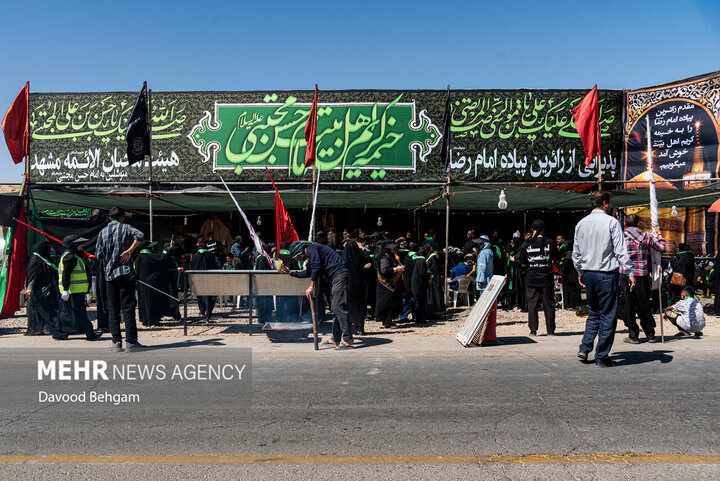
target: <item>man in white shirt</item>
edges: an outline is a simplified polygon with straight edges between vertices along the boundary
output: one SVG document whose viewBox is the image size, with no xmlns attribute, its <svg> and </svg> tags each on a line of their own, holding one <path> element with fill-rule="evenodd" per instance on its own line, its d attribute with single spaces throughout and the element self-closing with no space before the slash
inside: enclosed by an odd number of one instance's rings
<svg viewBox="0 0 720 481">
<path fill-rule="evenodd" d="M 617 323 L 618 301 L 618 292 L 620 279 L 619 268 L 627 272 L 633 272 L 631 262 L 627 252 L 622 226 L 611 214 L 613 209 L 611 192 L 598 190 L 591 195 L 592 212 L 578 223 L 575 230 L 575 241 L 572 259 L 579 276 L 579 282 L 586 290 L 589 311 L 584 334 L 578 355 L 581 360 L 587 360 L 589 352 L 593 350 L 594 340 L 598 338 L 595 355 L 595 362 L 597 367 L 609 367 L 613 365 L 609 357 L 613 342 Z M 629 288 L 633 290 L 635 283 L 635 276 L 628 276 Z"/>
</svg>

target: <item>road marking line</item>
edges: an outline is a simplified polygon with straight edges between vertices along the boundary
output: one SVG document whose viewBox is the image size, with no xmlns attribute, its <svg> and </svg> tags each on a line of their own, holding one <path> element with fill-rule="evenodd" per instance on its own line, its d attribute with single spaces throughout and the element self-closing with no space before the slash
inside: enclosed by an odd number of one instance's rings
<svg viewBox="0 0 720 481">
<path fill-rule="evenodd" d="M 594 463 L 659 464 L 720 464 L 720 454 L 682 454 L 632 453 L 627 454 L 525 455 L 345 455 L 162 455 L 101 455 L 83 454 L 13 455 L 0 455 L 0 464 L 17 463 L 61 463 L 84 464 L 125 463 L 154 464 L 429 464 L 433 463 L 446 464 L 571 464 Z"/>
</svg>

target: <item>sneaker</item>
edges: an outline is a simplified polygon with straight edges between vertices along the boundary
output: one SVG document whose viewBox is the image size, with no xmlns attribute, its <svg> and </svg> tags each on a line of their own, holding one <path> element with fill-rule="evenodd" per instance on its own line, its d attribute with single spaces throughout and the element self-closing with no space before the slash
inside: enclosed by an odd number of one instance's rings
<svg viewBox="0 0 720 481">
<path fill-rule="evenodd" d="M 603 359 L 596 359 L 595 361 L 596 367 L 605 368 L 614 366 L 614 362 L 610 359 L 609 358 L 605 358 Z"/>
<path fill-rule="evenodd" d="M 533 337 L 537 336 L 537 332 L 535 331 L 530 331 L 529 335 Z"/>
<path fill-rule="evenodd" d="M 702 332 L 698 332 L 694 333 L 694 335 L 697 339 L 698 338 L 704 336 Z"/>
<path fill-rule="evenodd" d="M 627 337 L 623 339 L 623 342 L 631 344 L 639 344 L 639 340 L 635 338 L 629 337 Z M 649 339 L 648 342 L 650 342 Z"/>
<path fill-rule="evenodd" d="M 588 357 L 588 352 L 578 351 L 577 356 L 581 361 L 587 361 Z"/>
<path fill-rule="evenodd" d="M 648 337 L 647 340 L 648 343 L 657 343 L 659 342 L 656 336 L 651 336 L 653 337 Z"/>
<path fill-rule="evenodd" d="M 113 342 L 111 347 L 111 351 L 116 352 L 123 352 L 124 350 L 122 346 L 122 342 Z"/>
<path fill-rule="evenodd" d="M 142 345 L 138 342 L 132 343 L 127 341 L 125 351 L 128 352 L 137 352 L 146 350 L 147 348 L 146 346 Z"/>
<path fill-rule="evenodd" d="M 99 334 L 93 331 L 93 332 L 86 334 L 86 337 L 88 341 L 96 341 L 101 339 L 102 335 L 102 333 L 99 333 Z"/>
</svg>

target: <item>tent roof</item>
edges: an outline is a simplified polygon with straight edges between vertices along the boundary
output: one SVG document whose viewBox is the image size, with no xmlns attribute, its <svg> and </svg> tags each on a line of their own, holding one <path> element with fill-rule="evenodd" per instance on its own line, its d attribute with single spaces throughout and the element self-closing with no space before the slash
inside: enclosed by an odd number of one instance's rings
<svg viewBox="0 0 720 481">
<path fill-rule="evenodd" d="M 496 211 L 500 189 L 505 191 L 509 210 L 557 209 L 564 210 L 589 208 L 588 192 L 567 190 L 567 185 L 550 186 L 491 184 L 463 184 L 450 186 L 450 207 L 452 211 Z M 374 208 L 412 210 L 422 207 L 431 210 L 445 210 L 441 185 L 386 187 L 359 190 L 335 190 L 321 187 L 318 197 L 318 208 Z M 116 205 L 127 209 L 148 210 L 147 190 L 139 187 L 113 188 L 43 188 L 33 187 L 33 195 L 39 209 L 96 208 L 106 209 Z M 227 192 L 212 185 L 174 190 L 154 190 L 153 210 L 160 212 L 213 212 L 234 211 L 235 207 Z M 720 197 L 720 183 L 692 190 L 658 189 L 657 195 L 660 206 L 707 206 Z M 272 189 L 261 185 L 258 190 L 236 190 L 234 195 L 241 207 L 248 211 L 273 210 L 275 194 Z M 648 189 L 643 188 L 614 191 L 614 204 L 619 207 L 643 206 L 649 203 Z M 311 189 L 280 191 L 287 209 L 303 209 L 312 205 Z"/>
</svg>

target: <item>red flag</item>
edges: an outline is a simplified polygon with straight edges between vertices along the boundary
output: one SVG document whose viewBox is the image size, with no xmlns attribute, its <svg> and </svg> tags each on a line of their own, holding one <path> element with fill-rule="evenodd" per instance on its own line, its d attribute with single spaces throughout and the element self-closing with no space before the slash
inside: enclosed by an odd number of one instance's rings
<svg viewBox="0 0 720 481">
<path fill-rule="evenodd" d="M 2 288 L 4 288 L 0 313 L 0 319 L 12 317 L 19 308 L 20 293 L 23 289 L 25 282 L 27 263 L 28 259 L 27 230 L 24 225 L 26 216 L 24 204 L 18 219 L 23 222 L 12 228 L 12 238 L 8 240 L 11 246 L 8 250 L 6 245 L 5 253 L 8 257 L 5 261 L 6 265 L 3 270 Z M 26 189 L 27 180 L 25 178 L 19 195 L 24 196 Z"/>
<path fill-rule="evenodd" d="M 585 161 L 585 165 L 589 167 L 593 158 L 600 155 L 601 151 L 600 142 L 599 117 L 599 112 L 597 90 L 597 83 L 594 87 L 572 111 L 576 128 L 581 138 L 584 150 L 586 154 Z"/>
<path fill-rule="evenodd" d="M 316 145 L 317 123 L 317 107 L 318 87 L 316 83 L 315 87 L 315 91 L 312 105 L 304 131 L 307 144 L 306 153 L 305 166 L 308 167 L 315 164 L 316 156 Z"/>
<path fill-rule="evenodd" d="M 29 133 L 29 81 L 24 86 L 14 100 L 3 118 L 1 125 L 9 151 L 15 164 L 21 163 L 24 156 L 28 155 Z"/>
<path fill-rule="evenodd" d="M 292 242 L 300 240 L 298 235 L 290 218 L 289 212 L 286 209 L 278 190 L 275 185 L 272 177 L 266 166 L 266 169 L 276 193 L 275 200 L 276 226 L 276 241 L 277 249 L 279 249 L 280 243 L 284 241 Z"/>
</svg>

